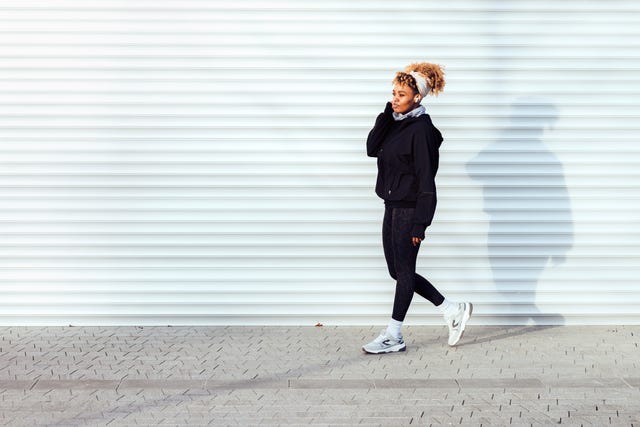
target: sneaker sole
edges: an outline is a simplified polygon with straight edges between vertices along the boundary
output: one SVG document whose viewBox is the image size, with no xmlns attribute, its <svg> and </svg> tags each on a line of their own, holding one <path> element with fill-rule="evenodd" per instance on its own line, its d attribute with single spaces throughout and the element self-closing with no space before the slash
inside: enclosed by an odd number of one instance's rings
<svg viewBox="0 0 640 427">
<path fill-rule="evenodd" d="M 448 345 L 453 346 L 457 345 L 462 338 L 463 337 L 466 326 L 467 321 L 469 320 L 473 312 L 473 304 L 471 303 L 466 303 L 469 307 L 469 311 L 465 313 L 462 320 L 460 325 L 461 331 L 460 336 L 459 336 L 457 341 L 452 344 Z"/>
<path fill-rule="evenodd" d="M 388 349 L 377 351 L 369 351 L 367 350 L 363 347 L 362 349 L 364 353 L 369 354 L 384 354 L 398 352 L 404 352 L 406 349 L 406 345 L 404 345 L 400 348 L 396 349 L 392 347 Z"/>
</svg>

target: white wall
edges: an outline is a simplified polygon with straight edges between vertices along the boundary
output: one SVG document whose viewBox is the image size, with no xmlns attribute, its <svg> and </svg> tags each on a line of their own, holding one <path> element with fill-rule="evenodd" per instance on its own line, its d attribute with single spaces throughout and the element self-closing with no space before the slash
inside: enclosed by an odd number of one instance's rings
<svg viewBox="0 0 640 427">
<path fill-rule="evenodd" d="M 426 105 L 445 137 L 439 175 L 439 208 L 419 258 L 419 272 L 432 280 L 449 298 L 474 301 L 477 324 L 514 323 L 640 323 L 639 183 L 640 3 L 632 1 L 481 1 L 435 2 L 343 1 L 62 0 L 58 1 L 4 0 L 0 6 L 0 325 L 184 324 L 366 324 L 386 321 L 391 311 L 394 285 L 388 276 L 380 242 L 383 203 L 374 195 L 375 160 L 366 157 L 364 145 L 368 130 L 389 96 L 393 74 L 409 62 L 426 60 L 446 65 L 448 83 L 444 94 Z M 416 296 L 407 323 L 439 323 L 437 311 Z"/>
</svg>

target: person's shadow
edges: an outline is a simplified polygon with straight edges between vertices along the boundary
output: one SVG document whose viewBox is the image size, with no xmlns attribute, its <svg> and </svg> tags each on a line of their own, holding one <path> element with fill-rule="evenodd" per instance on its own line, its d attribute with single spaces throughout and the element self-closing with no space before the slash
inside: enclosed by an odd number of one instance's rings
<svg viewBox="0 0 640 427">
<path fill-rule="evenodd" d="M 480 182 L 483 188 L 484 211 L 489 217 L 489 227 L 487 241 L 489 260 L 498 297 L 492 306 L 497 316 L 507 323 L 526 325 L 564 325 L 564 317 L 550 310 L 540 310 L 536 302 L 536 291 L 541 274 L 549 264 L 555 266 L 564 262 L 567 253 L 573 244 L 573 228 L 570 201 L 564 177 L 562 164 L 543 142 L 544 130 L 551 129 L 557 118 L 557 111 L 554 105 L 540 98 L 517 98 L 510 106 L 509 124 L 502 129 L 498 139 L 486 147 L 467 163 L 467 172 L 471 178 Z M 552 296 L 546 294 L 544 303 L 553 304 Z"/>
</svg>

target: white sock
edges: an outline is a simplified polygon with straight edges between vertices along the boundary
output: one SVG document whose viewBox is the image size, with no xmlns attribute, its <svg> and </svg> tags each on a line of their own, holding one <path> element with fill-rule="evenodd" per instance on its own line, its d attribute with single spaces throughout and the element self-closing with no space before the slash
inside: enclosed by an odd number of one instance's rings
<svg viewBox="0 0 640 427">
<path fill-rule="evenodd" d="M 455 312 L 458 308 L 458 303 L 449 300 L 445 298 L 442 304 L 436 307 L 442 312 L 440 313 L 447 314 L 453 312 Z"/>
<path fill-rule="evenodd" d="M 388 335 L 390 335 L 395 338 L 400 338 L 401 334 L 400 330 L 403 322 L 399 321 L 396 320 L 392 318 L 389 322 L 388 326 L 386 331 Z"/>
</svg>

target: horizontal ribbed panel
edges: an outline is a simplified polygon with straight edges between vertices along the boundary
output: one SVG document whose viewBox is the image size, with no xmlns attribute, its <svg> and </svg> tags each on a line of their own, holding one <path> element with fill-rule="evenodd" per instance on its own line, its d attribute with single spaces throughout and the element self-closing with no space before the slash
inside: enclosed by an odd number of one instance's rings
<svg viewBox="0 0 640 427">
<path fill-rule="evenodd" d="M 0 292 L 0 324 L 330 324 L 364 324 L 388 320 L 395 286 L 387 271 L 381 245 L 382 203 L 374 193 L 376 161 L 365 156 L 365 137 L 390 94 L 393 73 L 411 62 L 425 60 L 446 65 L 447 85 L 440 98 L 427 98 L 427 109 L 444 136 L 438 180 L 439 206 L 420 253 L 418 270 L 451 299 L 475 302 L 474 321 L 479 324 L 570 323 L 640 323 L 640 145 L 640 103 L 640 4 L 629 0 L 596 3 L 584 1 L 443 2 L 366 0 L 357 2 L 153 0 L 128 1 L 70 0 L 55 1 L 9 0 L 0 5 Z M 440 323 L 439 313 L 416 296 L 407 323 Z"/>
</svg>

